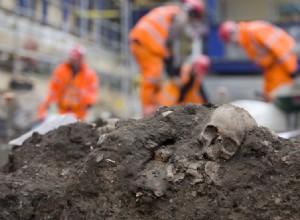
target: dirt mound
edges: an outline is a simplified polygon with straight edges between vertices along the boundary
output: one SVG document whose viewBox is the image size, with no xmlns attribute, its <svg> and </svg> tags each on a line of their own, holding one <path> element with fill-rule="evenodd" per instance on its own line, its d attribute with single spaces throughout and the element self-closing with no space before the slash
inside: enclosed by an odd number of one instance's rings
<svg viewBox="0 0 300 220">
<path fill-rule="evenodd" d="M 9 166 L 11 172 L 0 174 L 0 219 L 7 219 L 277 219 L 299 219 L 300 179 L 300 148 L 298 142 L 280 138 L 266 128 L 258 127 L 249 115 L 240 109 L 229 106 L 220 106 L 183 105 L 183 106 L 160 109 L 155 115 L 139 120 L 122 120 L 117 123 L 115 131 L 99 136 L 97 129 L 89 125 L 78 123 L 62 127 L 43 136 L 36 135 L 30 139 L 21 147 L 13 151 Z"/>
</svg>

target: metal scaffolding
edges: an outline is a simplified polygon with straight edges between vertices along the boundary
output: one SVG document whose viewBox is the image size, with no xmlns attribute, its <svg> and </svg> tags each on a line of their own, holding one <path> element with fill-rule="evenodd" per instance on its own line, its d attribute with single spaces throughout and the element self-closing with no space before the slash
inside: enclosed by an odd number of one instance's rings
<svg viewBox="0 0 300 220">
<path fill-rule="evenodd" d="M 108 7 L 108 2 L 104 0 L 97 0 L 91 1 L 85 0 L 67 1 L 29 0 L 4 0 L 0 2 L 0 19 L 6 26 L 0 27 L 0 32 L 3 33 L 7 32 L 7 39 L 13 36 L 10 44 L 0 42 L 0 53 L 4 48 L 8 53 L 13 54 L 14 59 L 13 66 L 13 71 L 16 75 L 22 72 L 22 68 L 20 58 L 24 56 L 29 57 L 38 61 L 38 63 L 47 63 L 48 67 L 47 74 L 50 74 L 56 64 L 62 60 L 71 46 L 68 42 L 78 42 L 87 46 L 89 57 L 92 57 L 93 63 L 105 63 L 105 67 L 100 64 L 95 68 L 101 78 L 105 79 L 105 86 L 112 86 L 114 91 L 118 90 L 121 98 L 126 116 L 131 116 L 136 113 L 134 105 L 138 105 L 139 103 L 132 104 L 134 93 L 132 90 L 132 80 L 137 70 L 133 63 L 128 43 L 128 36 L 132 23 L 132 1 L 128 0 L 119 0 L 119 6 L 114 8 Z M 41 47 L 36 51 L 29 51 L 24 48 L 24 44 L 26 37 L 31 35 L 36 38 Z"/>
</svg>

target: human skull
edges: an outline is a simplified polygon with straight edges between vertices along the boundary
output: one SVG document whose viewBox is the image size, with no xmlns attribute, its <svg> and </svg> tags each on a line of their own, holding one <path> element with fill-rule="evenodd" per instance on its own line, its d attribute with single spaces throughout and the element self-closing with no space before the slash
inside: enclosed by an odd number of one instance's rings
<svg viewBox="0 0 300 220">
<path fill-rule="evenodd" d="M 204 144 L 204 151 L 210 159 L 214 160 L 220 157 L 226 159 L 230 159 L 235 153 L 241 144 L 244 138 L 246 132 L 257 126 L 256 121 L 252 118 L 248 112 L 243 109 L 229 104 L 225 104 L 217 108 L 213 113 L 210 120 L 205 127 L 202 133 L 200 134 L 199 141 Z"/>
</svg>

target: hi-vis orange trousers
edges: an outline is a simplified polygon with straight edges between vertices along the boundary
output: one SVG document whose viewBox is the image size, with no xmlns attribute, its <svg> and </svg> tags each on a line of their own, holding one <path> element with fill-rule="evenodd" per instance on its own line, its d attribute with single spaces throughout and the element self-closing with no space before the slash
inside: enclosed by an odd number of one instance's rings
<svg viewBox="0 0 300 220">
<path fill-rule="evenodd" d="M 281 86 L 285 84 L 290 84 L 294 81 L 291 75 L 293 73 L 288 72 L 284 67 L 282 64 L 277 64 L 269 68 L 264 70 L 264 77 L 263 75 L 264 81 L 264 98 L 266 101 L 270 101 L 271 99 L 271 93 L 275 90 Z"/>
<path fill-rule="evenodd" d="M 163 57 L 157 55 L 153 53 L 142 45 L 137 41 L 134 40 L 130 42 L 130 48 L 139 67 L 141 72 L 140 96 L 143 112 L 144 115 L 148 115 L 156 111 L 161 105 L 159 99 L 159 94 L 161 90 L 161 80 L 163 65 Z"/>
</svg>

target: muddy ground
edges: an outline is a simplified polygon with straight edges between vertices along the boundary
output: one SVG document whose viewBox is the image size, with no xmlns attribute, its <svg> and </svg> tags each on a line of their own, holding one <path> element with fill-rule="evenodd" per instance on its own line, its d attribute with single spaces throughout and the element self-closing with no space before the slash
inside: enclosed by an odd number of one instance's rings
<svg viewBox="0 0 300 220">
<path fill-rule="evenodd" d="M 300 219 L 300 141 L 279 138 L 275 133 L 265 128 L 256 126 L 249 116 L 240 109 L 236 108 L 236 114 L 224 113 L 220 106 L 183 105 L 178 107 L 162 108 L 152 116 L 137 120 L 122 120 L 116 123 L 116 130 L 102 136 L 95 126 L 79 123 L 61 127 L 42 136 L 37 134 L 25 142 L 23 146 L 14 149 L 10 156 L 9 161 L 0 174 L 0 219 L 271 219 L 275 220 L 292 219 Z M 215 121 L 221 121 L 221 125 L 216 125 Z M 215 112 L 222 112 L 221 117 Z M 238 133 L 232 132 L 237 127 Z"/>
</svg>

